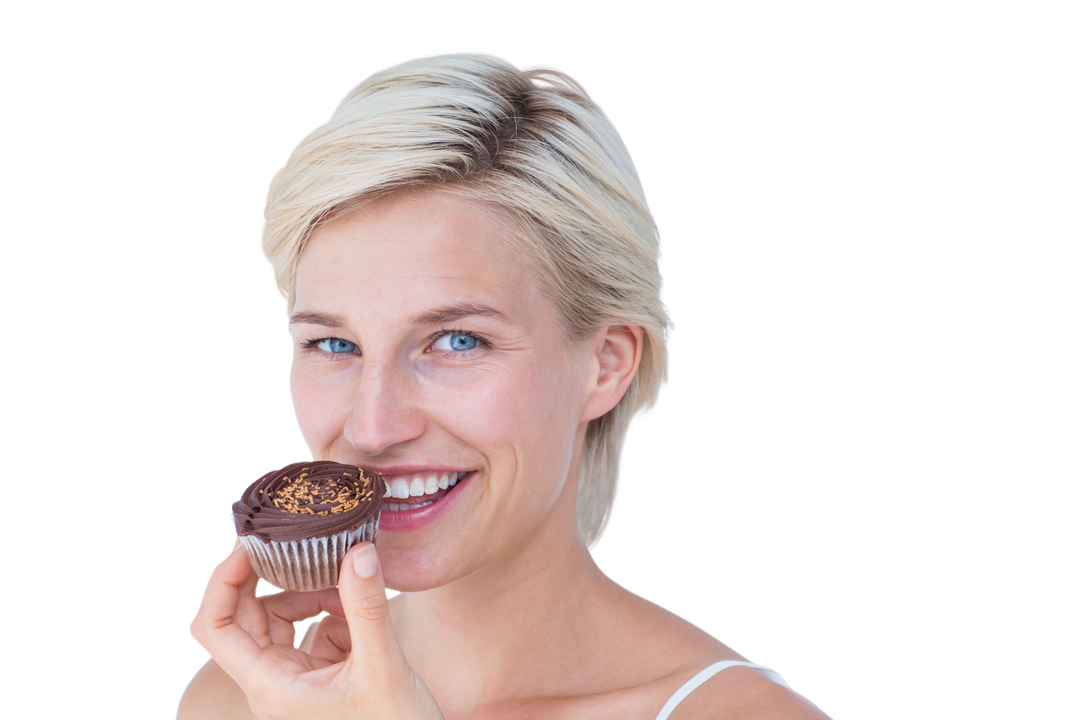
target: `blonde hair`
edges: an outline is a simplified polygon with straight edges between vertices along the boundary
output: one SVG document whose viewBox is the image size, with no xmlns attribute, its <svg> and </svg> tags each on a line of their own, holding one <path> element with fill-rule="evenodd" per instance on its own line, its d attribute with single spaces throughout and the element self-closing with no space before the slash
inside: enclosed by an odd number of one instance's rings
<svg viewBox="0 0 1080 720">
<path fill-rule="evenodd" d="M 292 310 L 297 263 L 312 229 L 356 206 L 397 191 L 436 186 L 496 205 L 507 213 L 521 230 L 509 240 L 527 251 L 560 312 L 569 339 L 584 340 L 611 323 L 644 327 L 643 355 L 637 374 L 617 406 L 587 427 L 578 488 L 578 520 L 583 539 L 591 545 L 601 536 L 613 503 L 621 448 L 632 415 L 654 402 L 666 370 L 666 332 L 669 322 L 661 300 L 657 234 L 631 159 L 614 127 L 575 81 L 549 68 L 520 71 L 495 57 L 450 55 L 412 61 L 373 75 L 346 96 L 329 122 L 304 139 L 272 182 L 266 209 L 263 247 Z"/>
</svg>

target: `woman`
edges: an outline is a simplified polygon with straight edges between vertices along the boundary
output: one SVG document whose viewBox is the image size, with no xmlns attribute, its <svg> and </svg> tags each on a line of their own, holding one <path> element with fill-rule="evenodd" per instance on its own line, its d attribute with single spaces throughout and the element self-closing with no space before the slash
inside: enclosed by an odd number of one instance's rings
<svg viewBox="0 0 1080 720">
<path fill-rule="evenodd" d="M 754 666 L 699 629 L 615 585 L 594 565 L 587 547 L 600 536 L 611 506 L 621 445 L 632 414 L 654 400 L 664 372 L 666 316 L 661 304 L 655 230 L 630 158 L 611 124 L 571 79 L 551 71 L 520 72 L 491 57 L 451 56 L 411 62 L 371 77 L 345 99 L 330 122 L 303 141 L 270 189 L 264 245 L 288 301 L 295 350 L 291 382 L 299 424 L 315 458 L 358 465 L 406 488 L 440 475 L 458 478 L 456 485 L 433 493 L 389 498 L 381 517 L 378 550 L 366 543 L 350 550 L 336 590 L 254 597 L 256 578 L 240 550 L 215 569 L 192 631 L 214 658 L 193 680 L 180 706 L 184 717 L 351 718 L 825 717 L 768 670 Z M 295 650 L 292 623 L 323 611 L 330 613 Z M 403 591 L 388 603 L 385 587 Z"/>
</svg>

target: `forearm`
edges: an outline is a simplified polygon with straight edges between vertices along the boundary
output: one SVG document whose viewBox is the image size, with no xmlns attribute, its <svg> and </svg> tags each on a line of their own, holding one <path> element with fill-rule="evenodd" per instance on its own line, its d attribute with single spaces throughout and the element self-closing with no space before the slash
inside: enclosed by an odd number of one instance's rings
<svg viewBox="0 0 1080 720">
<path fill-rule="evenodd" d="M 181 699 L 176 720 L 251 720 L 257 718 L 250 709 L 246 695 L 233 680 L 214 660 L 210 660 L 199 670 L 190 683 Z"/>
</svg>

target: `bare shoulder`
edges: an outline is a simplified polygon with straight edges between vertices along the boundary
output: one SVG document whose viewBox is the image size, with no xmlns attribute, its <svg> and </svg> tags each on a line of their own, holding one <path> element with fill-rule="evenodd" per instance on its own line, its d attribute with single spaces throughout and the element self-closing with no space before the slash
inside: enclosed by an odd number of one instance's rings
<svg viewBox="0 0 1080 720">
<path fill-rule="evenodd" d="M 624 635 L 634 647 L 624 647 L 620 657 L 649 658 L 649 679 L 631 691 L 647 707 L 655 707 L 651 718 L 673 694 L 700 671 L 717 662 L 726 660 L 743 661 L 747 659 L 693 624 L 637 596 L 631 596 L 624 607 L 629 611 L 623 615 L 635 630 Z M 736 665 L 719 672 L 688 695 L 669 716 L 671 720 L 686 720 L 708 718 L 719 720 L 756 720 L 760 718 L 791 720 L 828 720 L 827 716 L 803 697 L 770 679 L 756 669 Z"/>
<path fill-rule="evenodd" d="M 669 716 L 670 720 L 699 720 L 706 718 L 714 720 L 830 720 L 823 712 L 802 696 L 771 680 L 756 670 L 746 667 L 731 667 L 717 674 L 688 695 Z"/>
</svg>

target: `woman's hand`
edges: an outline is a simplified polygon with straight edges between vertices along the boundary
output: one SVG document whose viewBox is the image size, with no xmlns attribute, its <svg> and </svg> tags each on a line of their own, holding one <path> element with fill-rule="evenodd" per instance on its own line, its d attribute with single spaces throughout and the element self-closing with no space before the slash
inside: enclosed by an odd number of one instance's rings
<svg viewBox="0 0 1080 720">
<path fill-rule="evenodd" d="M 348 718 L 362 720 L 443 718 L 433 697 L 409 665 L 393 633 L 386 594 L 374 546 L 364 542 L 350 550 L 341 566 L 338 593 L 332 589 L 313 593 L 287 592 L 260 598 L 254 596 L 257 580 L 241 547 L 234 551 L 213 573 L 201 607 L 192 626 L 192 634 L 244 691 L 252 709 L 259 718 L 288 720 Z M 294 648 L 294 622 L 324 611 L 331 613 L 311 644 L 310 653 Z"/>
</svg>

